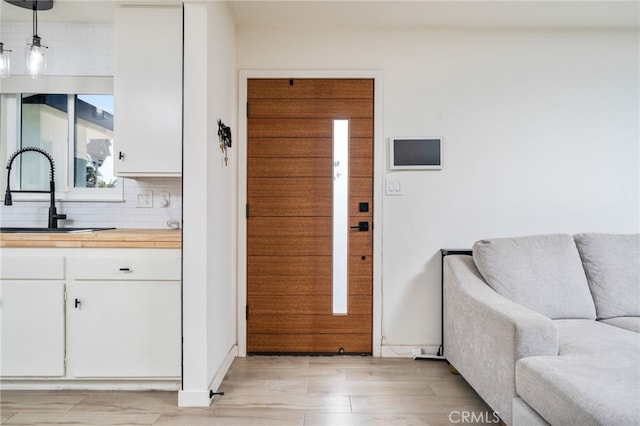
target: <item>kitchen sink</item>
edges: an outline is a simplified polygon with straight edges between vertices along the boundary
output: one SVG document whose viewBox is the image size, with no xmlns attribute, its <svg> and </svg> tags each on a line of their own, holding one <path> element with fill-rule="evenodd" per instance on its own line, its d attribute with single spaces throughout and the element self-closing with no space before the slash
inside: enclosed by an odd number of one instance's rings
<svg viewBox="0 0 640 426">
<path fill-rule="evenodd" d="M 116 229 L 112 227 L 93 228 L 89 227 L 75 228 L 49 228 L 27 227 L 0 227 L 0 233 L 80 233 L 98 231 Z"/>
</svg>

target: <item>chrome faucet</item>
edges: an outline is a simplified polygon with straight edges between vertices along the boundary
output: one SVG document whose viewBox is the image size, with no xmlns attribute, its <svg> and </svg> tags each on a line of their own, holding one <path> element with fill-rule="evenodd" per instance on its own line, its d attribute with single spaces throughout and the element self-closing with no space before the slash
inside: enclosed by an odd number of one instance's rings
<svg viewBox="0 0 640 426">
<path fill-rule="evenodd" d="M 7 185 L 4 202 L 5 206 L 12 206 L 12 192 L 21 193 L 50 193 L 50 204 L 48 216 L 48 228 L 58 228 L 57 220 L 62 219 L 66 219 L 66 214 L 57 214 L 55 203 L 55 191 L 54 168 L 54 162 L 50 154 L 42 149 L 35 147 L 25 147 L 15 152 L 10 158 L 7 165 Z M 17 157 L 25 152 L 35 152 L 43 155 L 48 159 L 50 166 L 50 187 L 49 191 L 39 190 L 10 190 L 10 176 L 12 164 L 16 157 Z"/>
</svg>

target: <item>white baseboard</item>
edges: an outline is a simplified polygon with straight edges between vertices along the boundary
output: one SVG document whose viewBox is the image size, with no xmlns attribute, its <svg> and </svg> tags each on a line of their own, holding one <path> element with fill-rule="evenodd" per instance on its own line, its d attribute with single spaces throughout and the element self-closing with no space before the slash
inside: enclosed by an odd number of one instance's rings
<svg viewBox="0 0 640 426">
<path fill-rule="evenodd" d="M 232 364 L 235 358 L 238 357 L 238 346 L 234 345 L 229 352 L 226 357 L 222 364 L 214 376 L 208 388 L 216 392 L 220 386 Z"/>
<path fill-rule="evenodd" d="M 420 357 L 436 357 L 438 352 L 439 346 L 429 345 L 389 345 L 383 344 L 381 347 L 381 357 L 398 358 L 416 358 L 413 352 L 413 348 L 420 348 L 422 352 L 421 353 Z"/>
<path fill-rule="evenodd" d="M 180 390 L 178 393 L 178 407 L 209 407 L 214 398 L 210 398 L 210 390 L 217 391 L 232 364 L 234 359 L 238 356 L 238 346 L 234 345 L 228 353 L 220 367 L 212 379 L 207 389 L 203 390 Z"/>
<path fill-rule="evenodd" d="M 418 359 L 433 360 L 445 360 L 447 359 L 443 356 L 426 354 L 421 354 L 423 355 L 417 355 L 413 357 L 414 360 Z"/>
<path fill-rule="evenodd" d="M 178 407 L 207 407 L 210 405 L 209 390 L 195 391 L 190 391 L 180 390 L 178 393 Z"/>
<path fill-rule="evenodd" d="M 0 382 L 0 389 L 5 390 L 97 390 L 120 391 L 154 390 L 163 391 L 176 391 L 180 389 L 180 380 L 176 379 L 166 380 L 161 379 L 155 380 L 109 380 L 73 379 L 2 379 Z"/>
</svg>

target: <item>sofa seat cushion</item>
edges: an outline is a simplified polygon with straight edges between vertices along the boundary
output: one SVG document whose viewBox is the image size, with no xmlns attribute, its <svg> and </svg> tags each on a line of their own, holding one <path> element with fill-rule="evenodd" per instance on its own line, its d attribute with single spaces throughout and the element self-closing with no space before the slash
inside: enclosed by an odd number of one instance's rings
<svg viewBox="0 0 640 426">
<path fill-rule="evenodd" d="M 516 363 L 516 391 L 521 398 L 551 424 L 574 425 L 619 425 L 636 424 L 640 418 L 640 340 L 640 334 L 594 321 L 582 320 L 555 321 L 559 331 L 559 355 L 523 358 Z"/>
<path fill-rule="evenodd" d="M 578 318 L 595 319 L 595 306 L 587 282 L 581 259 L 572 236 L 560 234 L 509 238 L 500 238 L 477 241 L 473 247 L 473 259 L 486 282 L 499 294 L 512 301 L 527 307 L 552 319 Z"/>
<path fill-rule="evenodd" d="M 636 316 L 634 317 L 619 317 L 600 320 L 602 322 L 613 326 L 618 327 L 638 333 L 640 333 L 640 316 Z"/>
<path fill-rule="evenodd" d="M 621 235 L 588 233 L 575 235 L 574 238 L 583 263 L 583 265 L 595 304 L 598 318 L 603 319 L 630 316 L 640 316 L 640 234 Z"/>
</svg>

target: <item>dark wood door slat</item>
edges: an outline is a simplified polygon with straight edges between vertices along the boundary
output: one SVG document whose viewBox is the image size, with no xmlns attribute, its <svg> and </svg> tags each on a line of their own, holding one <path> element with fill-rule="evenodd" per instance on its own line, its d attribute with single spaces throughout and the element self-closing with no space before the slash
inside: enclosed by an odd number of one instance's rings
<svg viewBox="0 0 640 426">
<path fill-rule="evenodd" d="M 307 118 L 250 118 L 247 121 L 247 132 L 249 138 L 265 138 L 269 137 L 276 138 L 286 137 L 291 138 L 332 138 L 333 134 L 333 120 L 329 118 L 319 118 L 315 119 Z M 350 120 L 349 130 L 350 137 L 365 138 L 373 138 L 373 119 L 367 118 L 355 118 Z"/>
<path fill-rule="evenodd" d="M 255 217 L 249 222 L 247 231 L 248 237 L 257 236 L 307 236 L 332 237 L 332 217 Z"/>
<path fill-rule="evenodd" d="M 284 158 L 288 157 L 305 158 L 332 158 L 333 142 L 332 137 L 252 137 L 248 149 L 248 158 L 256 158 L 260 157 L 275 158 Z"/>
<path fill-rule="evenodd" d="M 282 262 L 282 256 L 247 256 L 249 276 L 313 276 L 332 277 L 332 256 L 322 256 L 314 257 L 314 263 L 308 262 L 305 256 L 292 256 L 287 259 L 287 262 Z M 372 255 L 349 255 L 349 271 L 351 276 L 371 276 L 372 272 Z"/>
<path fill-rule="evenodd" d="M 373 159 L 373 141 L 372 137 L 358 137 L 350 136 L 349 154 L 351 158 L 369 158 Z"/>
<path fill-rule="evenodd" d="M 331 236 L 327 237 L 309 236 L 256 236 L 252 238 L 252 244 L 248 248 L 248 255 L 267 255 L 290 256 L 331 256 L 333 240 Z"/>
<path fill-rule="evenodd" d="M 353 333 L 338 334 L 334 333 L 330 334 L 303 334 L 299 333 L 287 334 L 247 334 L 247 342 L 248 352 L 253 354 L 278 353 L 317 353 L 336 354 L 341 353 L 341 348 L 344 353 L 371 353 L 372 338 L 370 333 L 357 334 Z"/>
<path fill-rule="evenodd" d="M 326 278 L 329 276 L 293 275 L 289 276 L 283 275 L 251 275 L 247 278 L 253 282 L 250 291 L 250 295 L 302 295 L 306 296 L 325 295 L 331 296 L 333 292 L 331 282 Z M 372 295 L 371 280 L 371 275 L 360 275 L 349 274 L 348 292 L 349 296 L 354 295 Z"/>
<path fill-rule="evenodd" d="M 373 99 L 374 89 L 372 80 L 356 79 L 252 79 L 248 81 L 248 100 L 257 99 L 270 98 L 275 99 L 279 98 L 294 99 L 325 99 L 329 98 L 346 99 Z"/>
<path fill-rule="evenodd" d="M 320 117 L 337 118 L 348 116 L 349 117 L 358 117 L 369 118 L 373 117 L 373 104 L 367 99 L 259 99 L 254 99 L 249 101 L 249 114 L 250 118 L 316 118 Z"/>
<path fill-rule="evenodd" d="M 249 171 L 248 178 L 259 177 L 331 177 L 333 169 L 330 160 L 322 162 L 314 158 L 249 158 L 248 163 Z"/>
<path fill-rule="evenodd" d="M 250 307 L 250 320 L 251 314 L 260 315 L 294 315 L 298 314 L 307 315 L 332 315 L 332 295 L 319 295 L 313 298 L 307 296 L 293 295 L 258 295 L 248 294 L 248 303 Z M 348 311 L 350 315 L 367 315 L 371 313 L 371 305 L 372 301 L 371 296 L 359 294 L 351 296 L 348 301 Z"/>
<path fill-rule="evenodd" d="M 310 217 L 317 216 L 331 217 L 333 212 L 332 203 L 332 199 L 328 197 L 248 197 L 250 219 L 254 217 L 285 216 L 306 216 Z"/>
<path fill-rule="evenodd" d="M 300 158 L 332 158 L 333 148 L 333 142 L 331 137 L 256 137 L 251 139 L 251 143 L 248 147 L 248 158 L 257 158 L 261 157 L 272 158 L 285 158 L 289 157 Z M 349 150 L 351 158 L 373 158 L 373 142 L 371 137 L 352 137 L 350 139 L 350 145 Z"/>
<path fill-rule="evenodd" d="M 372 182 L 370 177 L 364 177 L 360 178 L 356 177 L 350 177 L 349 185 L 350 197 L 351 201 L 356 198 L 363 198 L 359 201 L 370 203 L 369 207 L 371 212 L 373 207 L 372 201 L 373 199 L 373 193 Z M 349 212 L 357 212 L 358 210 L 353 210 L 353 209 Z"/>
<path fill-rule="evenodd" d="M 297 314 L 272 316 L 255 314 L 247 333 L 274 333 L 278 334 L 297 333 L 320 334 L 343 333 L 370 333 L 372 327 L 372 323 L 370 315 L 335 315 L 331 316 L 325 315 L 301 315 Z"/>
<path fill-rule="evenodd" d="M 249 196 L 254 197 L 260 197 L 289 196 L 302 197 L 306 196 L 311 197 L 332 197 L 332 177 L 267 177 L 261 178 L 255 177 L 248 179 L 247 187 Z"/>
<path fill-rule="evenodd" d="M 349 171 L 351 177 L 363 177 L 368 178 L 372 176 L 373 172 L 373 162 L 371 158 L 350 158 Z"/>
<path fill-rule="evenodd" d="M 315 257 L 312 264 L 303 256 L 295 257 L 296 256 L 289 257 L 284 263 L 281 256 L 268 256 L 247 256 L 247 260 L 248 276 L 255 275 L 259 275 L 278 276 L 282 275 L 287 276 L 315 276 L 332 277 L 332 256 L 319 257 Z M 360 269 L 366 270 L 365 264 Z M 366 272 L 357 274 L 363 276 Z"/>
</svg>

